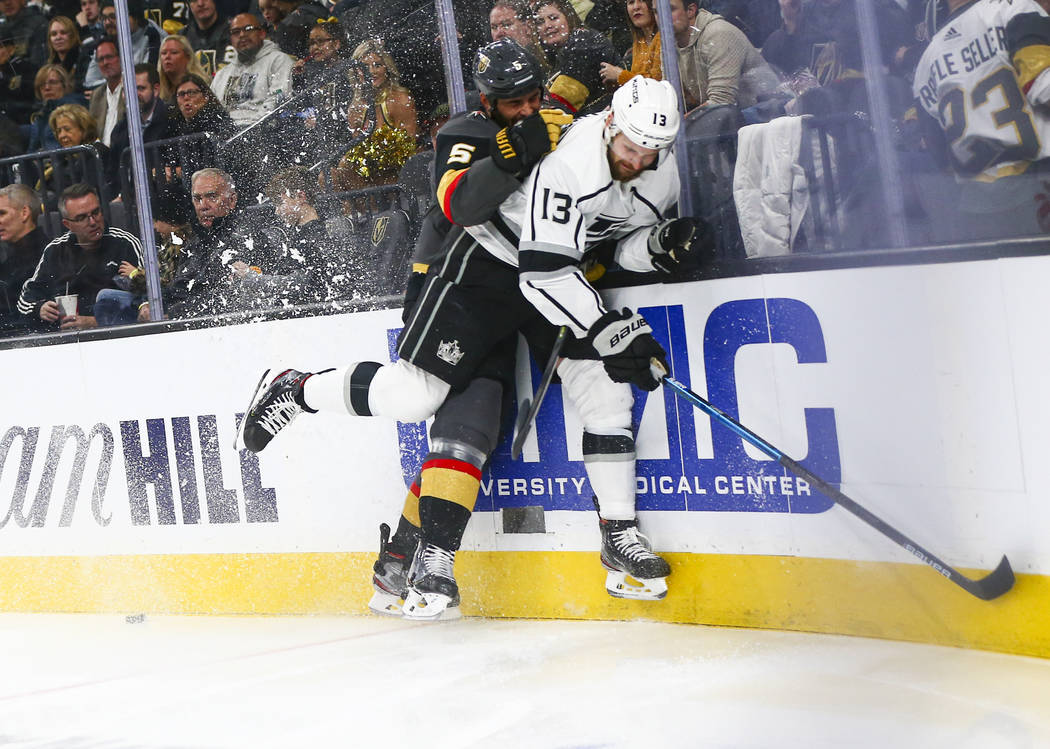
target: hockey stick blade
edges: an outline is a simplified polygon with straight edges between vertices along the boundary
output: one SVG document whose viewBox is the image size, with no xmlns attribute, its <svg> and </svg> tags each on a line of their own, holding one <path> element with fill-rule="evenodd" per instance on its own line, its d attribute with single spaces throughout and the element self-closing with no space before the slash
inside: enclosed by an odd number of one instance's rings
<svg viewBox="0 0 1050 749">
<path fill-rule="evenodd" d="M 531 402 L 527 399 L 522 403 L 515 429 L 515 434 L 512 444 L 511 454 L 512 460 L 517 460 L 521 454 L 523 446 L 554 375 L 560 358 L 560 352 L 565 342 L 568 332 L 566 326 L 561 326 L 552 347 L 551 353 L 535 395 Z"/>
<path fill-rule="evenodd" d="M 947 579 L 981 600 L 991 600 L 1003 595 L 1013 587 L 1015 578 L 1007 557 L 1003 556 L 995 570 L 983 577 L 976 579 L 969 578 L 950 566 L 833 486 L 810 471 L 724 412 L 670 376 L 664 376 L 663 383 L 679 396 L 688 401 L 773 459 L 790 472 L 806 481 L 840 506 L 900 546 Z"/>
</svg>

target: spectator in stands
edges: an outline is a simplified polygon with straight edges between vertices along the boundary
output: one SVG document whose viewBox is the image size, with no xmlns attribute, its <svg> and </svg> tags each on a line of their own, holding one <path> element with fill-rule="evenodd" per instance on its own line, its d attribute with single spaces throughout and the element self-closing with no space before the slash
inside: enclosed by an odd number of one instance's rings
<svg viewBox="0 0 1050 749">
<path fill-rule="evenodd" d="M 49 120 L 52 113 L 58 107 L 65 104 L 75 104 L 86 107 L 88 103 L 83 94 L 75 90 L 71 74 L 61 65 L 49 63 L 40 68 L 36 76 L 35 83 L 36 95 L 40 103 L 31 118 L 28 152 L 58 149 L 60 146 L 49 126 Z"/>
<path fill-rule="evenodd" d="M 160 84 L 160 96 L 169 105 L 175 105 L 175 92 L 178 85 L 190 74 L 195 74 L 208 80 L 212 75 L 203 68 L 187 37 L 177 35 L 173 35 L 164 40 L 161 46 L 160 57 L 157 67 Z"/>
<path fill-rule="evenodd" d="M 236 132 L 236 125 L 210 88 L 206 79 L 191 73 L 176 89 L 176 100 L 178 112 L 175 118 L 176 135 L 185 135 L 202 132 L 214 133 L 221 139 L 227 139 Z"/>
<path fill-rule="evenodd" d="M 260 14 L 262 15 L 268 34 L 273 31 L 285 16 L 277 6 L 275 0 L 259 0 L 258 5 Z M 353 0 L 356 2 L 360 0 Z"/>
<path fill-rule="evenodd" d="M 19 124 L 24 125 L 29 123 L 34 109 L 34 78 L 37 68 L 29 59 L 17 55 L 18 46 L 14 38 L 0 38 L 0 89 L 4 94 L 0 99 L 0 112 Z M 3 26 L 0 24 L 0 37 L 4 34 Z"/>
<path fill-rule="evenodd" d="M 617 86 L 622 85 L 636 75 L 640 75 L 662 81 L 661 41 L 655 13 L 651 0 L 627 0 L 626 11 L 631 27 L 633 39 L 629 69 L 608 63 L 603 63 L 600 67 L 600 73 L 604 81 Z"/>
<path fill-rule="evenodd" d="M 368 97 L 372 87 L 365 81 L 359 80 L 359 68 L 349 62 L 349 42 L 343 25 L 337 20 L 321 19 L 310 31 L 310 54 L 307 59 L 297 62 L 293 70 L 293 88 L 296 94 L 308 91 L 302 116 L 303 127 L 295 144 L 297 151 L 306 153 L 309 159 L 317 160 L 343 154 L 354 136 L 350 129 L 348 117 L 350 111 L 362 111 L 373 106 L 374 100 Z M 296 152 L 289 161 L 296 160 Z"/>
<path fill-rule="evenodd" d="M 90 144 L 98 139 L 98 131 L 97 122 L 85 107 L 75 104 L 63 104 L 55 109 L 49 117 L 49 126 L 61 148 L 68 148 L 78 145 Z"/>
<path fill-rule="evenodd" d="M 62 149 L 83 145 L 94 145 L 95 154 L 104 159 L 106 148 L 97 139 L 97 123 L 84 107 L 76 104 L 64 104 L 54 110 L 49 119 L 50 128 Z M 92 169 L 94 161 L 78 152 L 73 154 L 63 154 L 49 159 L 45 164 L 41 181 L 37 185 L 38 191 L 53 194 L 54 182 L 53 178 L 55 169 L 61 169 L 62 179 L 58 181 L 58 186 L 80 181 L 98 180 L 97 172 Z"/>
<path fill-rule="evenodd" d="M 212 90 L 237 124 L 243 126 L 254 123 L 275 107 L 282 94 L 290 94 L 292 88 L 291 79 L 293 60 L 268 39 L 260 20 L 254 15 L 245 13 L 235 16 L 231 23 L 231 37 L 237 53 L 237 60 L 218 72 L 212 84 Z"/>
<path fill-rule="evenodd" d="M 265 233 L 249 223 L 238 203 L 238 194 L 231 175 L 218 169 L 208 168 L 195 172 L 191 177 L 192 200 L 195 216 L 194 235 L 186 245 L 182 264 L 175 273 L 171 284 L 163 289 L 167 312 L 173 318 L 203 316 L 242 309 L 253 301 L 244 295 L 251 292 L 240 281 L 248 274 L 264 270 L 260 264 L 269 253 L 270 241 Z M 140 319 L 148 319 L 148 304 L 140 308 Z"/>
<path fill-rule="evenodd" d="M 533 20 L 533 13 L 525 0 L 496 0 L 490 12 L 489 19 L 492 42 L 505 38 L 510 38 L 532 54 L 540 64 L 545 74 L 550 72 L 550 65 L 539 39 Z"/>
<path fill-rule="evenodd" d="M 81 55 L 81 39 L 75 23 L 66 16 L 56 16 L 49 21 L 48 32 L 48 63 L 59 64 L 67 70 L 73 77 L 75 86 L 79 88 L 85 74 L 90 57 Z"/>
<path fill-rule="evenodd" d="M 315 208 L 318 190 L 317 178 L 303 167 L 290 167 L 275 174 L 266 187 L 265 194 L 274 205 L 276 214 L 288 228 L 283 242 L 276 248 L 278 255 L 277 267 L 273 272 L 284 277 L 282 281 L 287 289 L 289 301 L 296 304 L 331 300 L 344 297 L 350 285 L 351 274 L 348 270 L 346 256 L 334 250 L 324 222 Z"/>
<path fill-rule="evenodd" d="M 0 38 L 14 41 L 13 57 L 28 59 L 33 65 L 37 69 L 46 62 L 47 52 L 47 20 L 39 8 L 34 6 L 27 6 L 26 0 L 0 0 L 0 14 L 2 18 L 0 25 Z"/>
<path fill-rule="evenodd" d="M 124 98 L 124 90 L 119 50 L 116 42 L 110 39 L 105 39 L 96 46 L 95 59 L 105 82 L 93 91 L 89 101 L 89 110 L 100 128 L 100 140 L 108 147 L 112 131 L 118 121 L 124 116 L 126 104 Z"/>
<path fill-rule="evenodd" d="M 41 201 L 35 192 L 25 185 L 13 184 L 0 189 L 0 321 L 7 322 L 17 317 L 16 303 L 23 285 L 32 275 L 48 239 L 37 225 L 41 212 Z"/>
<path fill-rule="evenodd" d="M 572 6 L 581 21 L 587 27 L 597 31 L 610 40 L 614 48 L 621 57 L 631 48 L 633 38 L 622 7 L 623 0 L 571 0 Z"/>
<path fill-rule="evenodd" d="M 62 330 L 94 328 L 98 325 L 93 313 L 95 301 L 101 289 L 115 288 L 116 269 L 124 261 L 136 266 L 143 265 L 141 245 L 134 235 L 115 227 L 107 230 L 97 188 L 84 183 L 79 183 L 66 188 L 59 197 L 58 205 L 63 224 L 69 231 L 52 241 L 44 248 L 41 259 L 33 274 L 24 284 L 17 305 L 18 312 L 27 318 L 53 325 L 57 323 Z M 77 294 L 77 314 L 62 316 L 54 297 L 66 294 Z"/>
<path fill-rule="evenodd" d="M 201 65 L 211 77 L 222 67 L 236 60 L 236 53 L 231 40 L 229 19 L 219 14 L 215 0 L 191 0 L 190 5 L 191 19 L 182 32 L 192 49 L 196 51 L 201 60 Z"/>
<path fill-rule="evenodd" d="M 837 112 L 867 111 L 868 107 L 855 4 L 853 0 L 823 0 L 805 5 L 799 0 L 780 0 L 784 25 L 770 36 L 762 50 L 763 57 L 780 73 L 789 78 L 792 88 L 800 97 L 797 111 L 821 115 Z M 898 52 L 909 49 L 915 39 L 905 12 L 892 0 L 874 0 L 873 5 L 877 22 L 883 60 L 893 69 Z M 910 93 L 902 80 L 890 84 L 901 94 L 890 92 L 891 98 L 904 98 L 910 105 Z M 905 102 L 891 102 L 891 106 L 898 110 Z"/>
<path fill-rule="evenodd" d="M 80 0 L 80 11 L 76 16 L 75 20 L 78 26 L 78 32 L 83 46 L 91 43 L 91 49 L 105 34 L 101 16 L 100 0 Z"/>
<path fill-rule="evenodd" d="M 128 0 L 127 4 L 133 52 L 134 63 L 147 62 L 156 66 L 159 57 L 160 43 L 169 35 L 155 23 L 144 16 L 144 0 Z M 112 0 L 103 0 L 101 14 L 106 38 L 115 39 L 117 35 L 116 12 Z M 105 80 L 105 76 L 98 68 L 97 53 L 88 68 L 83 84 L 88 88 L 96 88 Z"/>
<path fill-rule="evenodd" d="M 370 185 L 384 184 L 395 181 L 397 173 L 408 158 L 417 151 L 416 138 L 418 127 L 416 109 L 411 93 L 401 85 L 398 71 L 393 60 L 378 40 L 372 39 L 362 43 L 354 50 L 353 58 L 365 65 L 372 78 L 374 101 L 375 128 L 369 136 L 346 154 L 332 176 L 343 189 L 354 189 Z M 365 114 L 353 110 L 349 113 L 351 130 L 358 128 Z"/>
<path fill-rule="evenodd" d="M 310 32 L 319 21 L 331 16 L 324 6 L 312 0 L 274 0 L 274 4 L 283 17 L 275 27 L 271 38 L 282 51 L 294 58 L 305 59 L 310 52 L 308 45 Z"/>
<path fill-rule="evenodd" d="M 160 97 L 160 86 L 159 75 L 156 69 L 147 63 L 140 63 L 135 66 L 136 89 L 141 121 L 143 143 L 175 137 L 175 121 L 167 105 Z M 107 179 L 114 195 L 120 191 L 121 183 L 119 173 L 120 159 L 130 144 L 128 124 L 126 114 L 117 124 L 112 134 L 111 145 L 107 161 Z"/>
<path fill-rule="evenodd" d="M 741 30 L 721 17 L 699 8 L 696 0 L 670 0 L 672 22 L 677 46 L 679 67 L 687 111 L 701 106 L 732 105 L 742 109 L 756 105 L 759 99 L 776 91 L 780 81 L 762 57 L 760 52 L 752 46 Z"/>
<path fill-rule="evenodd" d="M 600 75 L 601 65 L 617 62 L 620 58 L 609 40 L 596 30 L 585 28 L 568 0 L 542 0 L 533 6 L 540 40 L 553 70 L 558 71 L 548 87 L 552 97 L 574 113 L 586 113 L 603 107 L 609 92 Z"/>
</svg>

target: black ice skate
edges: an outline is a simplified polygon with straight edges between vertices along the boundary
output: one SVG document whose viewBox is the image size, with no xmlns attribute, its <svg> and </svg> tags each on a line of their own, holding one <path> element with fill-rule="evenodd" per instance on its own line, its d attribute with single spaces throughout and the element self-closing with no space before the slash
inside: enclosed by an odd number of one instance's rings
<svg viewBox="0 0 1050 749">
<path fill-rule="evenodd" d="M 454 578 L 453 569 L 455 553 L 432 544 L 425 544 L 421 540 L 412 563 L 408 593 L 403 606 L 403 617 L 407 619 L 430 621 L 456 619 L 460 617 L 459 605 L 460 601 L 458 586 Z"/>
<path fill-rule="evenodd" d="M 639 532 L 636 520 L 610 520 L 599 517 L 602 538 L 601 561 L 607 572 L 606 587 L 609 594 L 615 597 L 642 600 L 656 600 L 664 598 L 667 593 L 666 577 L 670 574 L 670 567 L 665 560 L 651 551 L 651 545 L 648 538 Z"/>
<path fill-rule="evenodd" d="M 312 374 L 289 369 L 280 373 L 267 385 L 267 378 L 271 370 L 264 372 L 254 393 L 248 409 L 242 421 L 239 433 L 240 441 L 247 449 L 255 453 L 261 452 L 279 431 L 290 424 L 294 418 L 303 412 L 315 413 L 316 411 L 307 407 L 303 399 L 303 384 Z"/>
<path fill-rule="evenodd" d="M 374 613 L 391 616 L 402 616 L 402 603 L 407 595 L 409 569 L 412 561 L 412 552 L 404 553 L 399 552 L 390 541 L 390 527 L 384 523 L 380 526 L 381 543 L 379 556 L 373 566 L 374 574 L 372 580 L 374 593 L 368 605 Z M 418 545 L 418 536 L 414 539 Z"/>
</svg>

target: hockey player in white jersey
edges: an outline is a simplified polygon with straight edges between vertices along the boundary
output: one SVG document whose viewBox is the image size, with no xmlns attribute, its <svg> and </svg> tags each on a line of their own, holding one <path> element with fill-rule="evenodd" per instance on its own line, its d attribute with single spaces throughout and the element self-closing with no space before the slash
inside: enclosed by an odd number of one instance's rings
<svg viewBox="0 0 1050 749">
<path fill-rule="evenodd" d="M 584 465 L 599 507 L 603 563 L 609 571 L 607 587 L 612 595 L 644 599 L 663 598 L 670 569 L 639 531 L 635 512 L 635 451 L 630 418 L 632 398 L 629 382 L 649 391 L 660 385 L 650 365 L 654 359 L 666 367 L 665 354 L 642 317 L 631 310 L 608 310 L 579 267 L 590 246 L 602 240 L 616 240 L 616 262 L 627 270 L 672 273 L 708 241 L 706 228 L 695 218 L 670 218 L 677 200 L 678 182 L 672 149 L 680 121 L 676 94 L 668 83 L 637 77 L 617 91 L 610 111 L 582 119 L 567 131 L 557 150 L 545 157 L 492 220 L 454 236 L 444 260 L 431 266 L 425 288 L 398 342 L 398 363 L 362 362 L 317 374 L 286 370 L 268 383 L 265 373 L 242 425 L 245 446 L 258 453 L 300 413 L 328 409 L 359 416 L 382 415 L 415 422 L 431 416 L 450 393 L 464 387 L 489 352 L 511 332 L 520 330 L 541 362 L 552 345 L 557 326 L 566 325 L 573 332 L 558 370 L 564 389 L 582 418 Z M 409 590 L 426 607 L 439 610 L 448 599 L 445 588 Z M 510 160 L 515 142 L 504 132 L 495 147 Z"/>
<path fill-rule="evenodd" d="M 935 156 L 943 156 L 961 185 L 960 206 L 964 214 L 977 219 L 957 229 L 966 238 L 1042 233 L 1036 195 L 1045 191 L 1040 182 L 1046 175 L 1046 160 L 1050 152 L 1050 57 L 1045 53 L 1050 41 L 1050 18 L 1036 0 L 950 0 L 950 15 L 935 32 L 917 67 L 912 87 L 924 125 L 925 139 Z"/>
</svg>

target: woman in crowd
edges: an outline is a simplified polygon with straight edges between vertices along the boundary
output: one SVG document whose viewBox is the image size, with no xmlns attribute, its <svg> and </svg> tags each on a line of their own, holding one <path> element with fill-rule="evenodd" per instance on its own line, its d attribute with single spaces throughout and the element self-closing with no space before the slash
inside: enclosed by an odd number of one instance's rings
<svg viewBox="0 0 1050 749">
<path fill-rule="evenodd" d="M 394 60 L 378 40 L 372 39 L 361 43 L 354 51 L 352 58 L 364 64 L 372 79 L 372 84 L 375 94 L 375 111 L 377 128 L 385 126 L 400 129 L 408 133 L 412 138 L 416 137 L 418 128 L 416 108 L 410 91 L 400 84 L 400 76 Z"/>
<path fill-rule="evenodd" d="M 302 113 L 304 128 L 301 150 L 311 153 L 311 158 L 322 158 L 337 155 L 345 150 L 354 137 L 348 122 L 348 113 L 372 106 L 371 89 L 362 72 L 364 67 L 359 63 L 349 60 L 349 40 L 343 24 L 334 18 L 319 19 L 310 30 L 308 38 L 309 55 L 306 59 L 298 62 L 293 69 L 293 90 L 297 93 L 308 91 L 305 109 Z"/>
<path fill-rule="evenodd" d="M 607 103 L 609 93 L 600 75 L 601 65 L 617 61 L 619 57 L 608 38 L 596 31 L 584 26 L 569 0 L 541 0 L 533 5 L 539 39 L 556 74 L 549 86 L 550 93 L 573 111 L 583 114 L 603 108 Z"/>
<path fill-rule="evenodd" d="M 98 140 L 98 127 L 96 121 L 85 107 L 78 104 L 62 104 L 53 110 L 48 120 L 49 127 L 58 143 L 59 147 L 64 149 L 82 145 L 93 145 L 101 161 L 108 149 Z M 63 186 L 78 182 L 97 182 L 97 172 L 91 168 L 95 162 L 84 158 L 81 152 L 70 154 L 63 154 L 53 157 L 45 162 L 42 181 L 36 185 L 37 192 L 56 192 Z M 57 182 L 52 178 L 56 167 L 61 169 L 63 178 Z"/>
<path fill-rule="evenodd" d="M 352 58 L 363 64 L 371 78 L 375 104 L 374 109 L 375 128 L 365 140 L 346 153 L 333 176 L 341 189 L 353 189 L 373 184 L 385 184 L 394 180 L 399 169 L 417 149 L 416 140 L 418 129 L 416 108 L 410 92 L 400 84 L 400 77 L 394 61 L 378 40 L 371 39 L 361 43 L 354 51 Z M 348 121 L 352 131 L 362 128 L 369 118 L 360 108 L 350 107 L 348 113 Z"/>
<path fill-rule="evenodd" d="M 238 130 L 229 114 L 212 91 L 206 78 L 195 73 L 189 73 L 175 88 L 175 98 L 177 110 L 175 128 L 176 134 L 180 136 L 204 132 L 214 133 L 221 140 L 228 139 Z"/>
<path fill-rule="evenodd" d="M 87 59 L 81 60 L 81 39 L 76 24 L 66 16 L 56 16 L 49 21 L 47 41 L 49 54 L 47 63 L 60 65 L 68 71 L 73 77 L 74 86 L 79 89 L 87 67 Z"/>
<path fill-rule="evenodd" d="M 98 135 L 97 123 L 85 107 L 77 104 L 64 104 L 54 109 L 49 118 L 49 126 L 61 148 L 66 148 L 96 142 Z"/>
<path fill-rule="evenodd" d="M 651 0 L 628 0 L 626 7 L 627 16 L 632 28 L 633 40 L 629 69 L 607 63 L 603 64 L 600 70 L 603 80 L 617 86 L 622 85 L 636 75 L 640 75 L 662 81 L 661 44 L 656 17 Z"/>
<path fill-rule="evenodd" d="M 41 67 L 35 77 L 36 96 L 40 103 L 31 118 L 29 143 L 27 152 L 57 149 L 61 147 L 49 125 L 49 120 L 53 112 L 60 106 L 68 104 L 76 104 L 86 108 L 88 102 L 79 91 L 74 91 L 74 81 L 70 72 L 59 63 L 48 63 Z"/>
<path fill-rule="evenodd" d="M 160 79 L 160 97 L 169 105 L 176 105 L 175 96 L 176 87 L 191 73 L 204 79 L 208 78 L 187 39 L 180 35 L 173 35 L 166 38 L 161 45 L 157 66 Z"/>
</svg>

